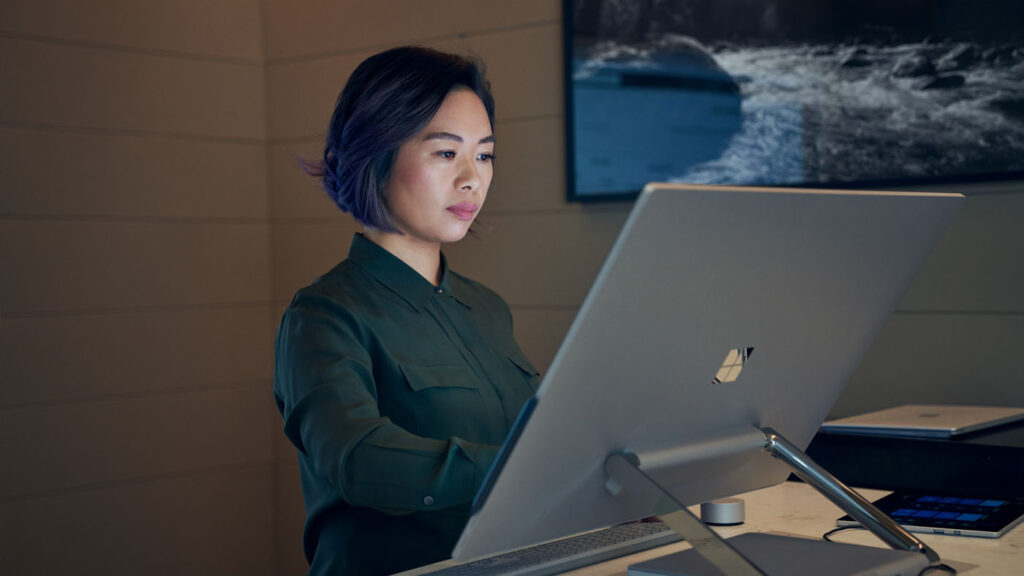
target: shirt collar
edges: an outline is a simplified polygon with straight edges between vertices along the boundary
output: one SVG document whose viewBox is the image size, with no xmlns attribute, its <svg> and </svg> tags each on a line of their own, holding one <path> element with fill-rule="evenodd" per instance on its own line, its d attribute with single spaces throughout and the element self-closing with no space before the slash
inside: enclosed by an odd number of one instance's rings
<svg viewBox="0 0 1024 576">
<path fill-rule="evenodd" d="M 445 256 L 441 253 L 441 283 L 436 287 L 396 256 L 367 238 L 362 233 L 356 233 L 350 247 L 348 259 L 363 268 L 372 276 L 411 305 L 416 310 L 421 310 L 435 293 L 452 297 L 465 307 L 470 308 L 469 304 L 463 299 L 455 273 L 449 272 Z"/>
</svg>

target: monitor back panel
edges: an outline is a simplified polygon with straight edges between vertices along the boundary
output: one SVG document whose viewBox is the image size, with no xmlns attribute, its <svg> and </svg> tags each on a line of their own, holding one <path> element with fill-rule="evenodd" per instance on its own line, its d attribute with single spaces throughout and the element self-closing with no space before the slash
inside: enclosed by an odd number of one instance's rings
<svg viewBox="0 0 1024 576">
<path fill-rule="evenodd" d="M 639 198 L 540 387 L 533 412 L 487 491 L 487 496 L 473 516 L 453 554 L 459 559 L 468 559 L 644 516 L 649 512 L 627 498 L 613 498 L 605 489 L 604 460 L 610 453 L 623 450 L 642 452 L 686 446 L 710 446 L 761 426 L 771 427 L 804 448 L 962 202 L 960 195 L 848 192 L 650 184 Z M 714 457 L 660 472 L 656 479 L 689 505 L 778 483 L 785 479 L 789 469 L 762 454 L 741 453 Z"/>
</svg>

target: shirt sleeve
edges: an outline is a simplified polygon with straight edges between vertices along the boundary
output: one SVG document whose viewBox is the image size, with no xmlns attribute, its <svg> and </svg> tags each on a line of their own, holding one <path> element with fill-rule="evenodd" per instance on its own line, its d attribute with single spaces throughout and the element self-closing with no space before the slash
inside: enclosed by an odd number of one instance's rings
<svg viewBox="0 0 1024 576">
<path fill-rule="evenodd" d="M 285 433 L 306 459 L 317 476 L 336 489 L 349 505 L 368 507 L 392 513 L 443 509 L 470 502 L 497 454 L 499 447 L 475 443 L 456 437 L 440 440 L 414 435 L 380 414 L 373 377 L 372 358 L 361 337 L 359 324 L 342 308 L 321 310 L 314 306 L 297 306 L 293 303 L 283 318 L 276 342 L 275 399 L 284 417 Z"/>
</svg>

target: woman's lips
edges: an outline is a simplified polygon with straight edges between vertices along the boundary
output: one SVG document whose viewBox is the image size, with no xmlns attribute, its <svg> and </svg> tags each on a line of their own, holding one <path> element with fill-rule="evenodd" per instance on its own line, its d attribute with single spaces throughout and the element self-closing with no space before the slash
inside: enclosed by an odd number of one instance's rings
<svg viewBox="0 0 1024 576">
<path fill-rule="evenodd" d="M 474 217 L 478 209 L 477 205 L 470 203 L 460 203 L 447 208 L 447 210 L 453 214 L 459 219 L 465 221 L 472 220 Z"/>
</svg>

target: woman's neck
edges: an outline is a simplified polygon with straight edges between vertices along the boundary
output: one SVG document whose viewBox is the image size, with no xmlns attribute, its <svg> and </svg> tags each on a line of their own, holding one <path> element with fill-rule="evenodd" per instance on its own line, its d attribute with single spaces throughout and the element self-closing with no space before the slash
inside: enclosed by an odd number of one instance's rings
<svg viewBox="0 0 1024 576">
<path fill-rule="evenodd" d="M 406 235 L 384 232 L 374 228 L 367 227 L 363 233 L 366 237 L 398 258 L 418 273 L 434 286 L 439 286 L 441 279 L 440 243 L 432 243 L 418 242 Z"/>
</svg>

